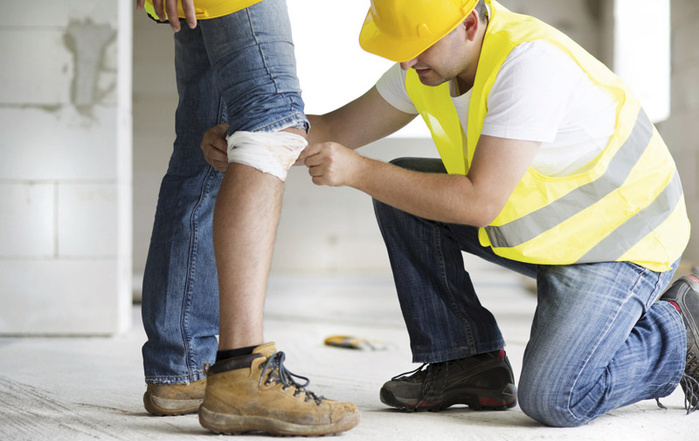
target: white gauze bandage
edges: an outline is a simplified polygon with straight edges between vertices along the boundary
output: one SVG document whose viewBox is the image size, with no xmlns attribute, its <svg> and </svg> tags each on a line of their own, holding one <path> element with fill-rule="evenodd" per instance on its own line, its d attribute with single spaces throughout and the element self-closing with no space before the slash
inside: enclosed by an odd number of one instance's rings
<svg viewBox="0 0 699 441">
<path fill-rule="evenodd" d="M 227 137 L 228 147 L 228 162 L 240 163 L 254 168 L 265 173 L 271 174 L 285 182 L 289 168 L 293 165 L 307 145 L 306 139 L 302 136 L 288 132 L 273 132 L 275 133 L 238 131 Z"/>
</svg>

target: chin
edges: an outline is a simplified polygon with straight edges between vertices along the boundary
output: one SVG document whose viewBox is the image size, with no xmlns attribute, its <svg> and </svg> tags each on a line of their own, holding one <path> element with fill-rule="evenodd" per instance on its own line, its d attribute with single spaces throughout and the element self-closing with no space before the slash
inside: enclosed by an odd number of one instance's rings
<svg viewBox="0 0 699 441">
<path fill-rule="evenodd" d="M 420 80 L 423 85 L 430 86 L 434 87 L 442 84 L 446 81 L 445 80 L 439 79 L 431 79 L 427 78 L 419 77 Z"/>
</svg>

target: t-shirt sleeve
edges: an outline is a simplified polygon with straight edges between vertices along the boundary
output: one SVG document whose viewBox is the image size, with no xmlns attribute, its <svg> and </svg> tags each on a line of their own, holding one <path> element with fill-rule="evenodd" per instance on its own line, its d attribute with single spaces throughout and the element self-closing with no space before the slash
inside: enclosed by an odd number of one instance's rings
<svg viewBox="0 0 699 441">
<path fill-rule="evenodd" d="M 482 134 L 497 137 L 546 143 L 555 141 L 562 120 L 569 107 L 573 90 L 583 79 L 585 74 L 575 62 L 558 48 L 545 41 L 535 41 L 521 44 L 511 52 L 501 68 L 490 92 L 488 100 L 488 112 L 485 118 Z"/>
<path fill-rule="evenodd" d="M 401 69 L 400 65 L 396 63 L 383 74 L 376 84 L 376 87 L 379 93 L 387 102 L 400 111 L 411 114 L 418 114 L 418 112 L 408 95 L 406 90 L 405 83 L 406 73 Z"/>
</svg>

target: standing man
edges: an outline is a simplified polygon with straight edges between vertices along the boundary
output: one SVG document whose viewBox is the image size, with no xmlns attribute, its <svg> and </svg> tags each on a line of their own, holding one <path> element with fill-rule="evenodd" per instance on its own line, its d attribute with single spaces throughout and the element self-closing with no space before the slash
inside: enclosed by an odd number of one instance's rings
<svg viewBox="0 0 699 441">
<path fill-rule="evenodd" d="M 284 366 L 285 355 L 270 342 L 265 344 L 262 331 L 264 299 L 287 170 L 307 145 L 305 138 L 308 126 L 296 73 L 293 45 L 285 0 L 186 0 L 179 2 L 172 0 L 149 0 L 151 15 L 168 19 L 175 31 L 176 65 L 179 100 L 176 118 L 177 138 L 168 173 L 163 180 L 144 282 L 144 324 L 149 338 L 143 349 L 147 386 L 144 402 L 148 412 L 164 415 L 186 413 L 198 410 L 201 425 L 217 433 L 263 432 L 275 435 L 327 435 L 351 429 L 360 421 L 355 404 L 328 400 L 304 388 L 309 381 L 291 373 Z M 224 119 L 228 124 L 227 161 L 230 165 L 222 177 L 195 155 L 204 129 Z M 199 366 L 212 362 L 215 352 L 215 362 L 202 373 Z M 213 280 L 218 272 L 218 302 Z M 213 209 L 213 245 L 209 235 Z M 214 318 L 218 303 L 219 329 Z M 145 0 L 137 0 L 137 8 L 143 8 Z M 179 18 L 186 18 L 187 26 L 181 26 Z M 216 333 L 220 334 L 216 352 Z"/>
<path fill-rule="evenodd" d="M 668 396 L 680 383 L 686 395 L 688 412 L 699 407 L 699 278 L 686 275 L 663 295 L 689 238 L 689 227 L 680 180 L 669 151 L 629 88 L 606 67 L 563 34 L 532 17 L 512 13 L 494 0 L 373 0 L 359 39 L 363 49 L 397 62 L 368 93 L 334 112 L 310 119 L 313 127 L 304 157 L 314 184 L 354 187 L 374 197 L 376 214 L 389 254 L 400 303 L 409 332 L 414 361 L 424 363 L 420 369 L 385 382 L 380 394 L 382 402 L 403 410 L 440 410 L 460 402 L 475 408 L 504 409 L 515 405 L 514 379 L 503 349 L 505 344 L 494 317 L 479 302 L 461 256 L 464 251 L 537 279 L 538 304 L 520 375 L 518 397 L 523 412 L 543 424 L 561 427 L 580 426 L 610 411 L 638 401 Z M 430 129 L 442 160 L 403 159 L 387 164 L 360 156 L 352 150 L 393 133 L 419 114 Z M 213 129 L 202 144 L 208 161 L 214 165 L 223 152 Z"/>
</svg>

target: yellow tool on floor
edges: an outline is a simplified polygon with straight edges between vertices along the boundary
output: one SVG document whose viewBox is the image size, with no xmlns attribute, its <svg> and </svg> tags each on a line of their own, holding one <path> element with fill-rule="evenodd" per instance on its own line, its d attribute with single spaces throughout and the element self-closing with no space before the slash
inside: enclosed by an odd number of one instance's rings
<svg viewBox="0 0 699 441">
<path fill-rule="evenodd" d="M 349 349 L 364 350 L 384 350 L 388 348 L 383 342 L 375 340 L 370 340 L 349 336 L 330 336 L 324 340 L 325 345 Z"/>
</svg>

